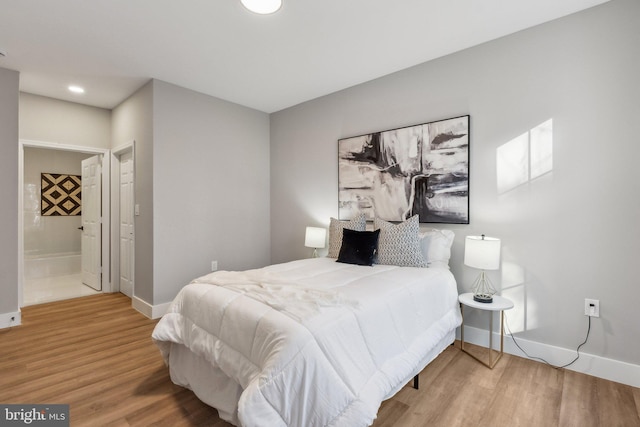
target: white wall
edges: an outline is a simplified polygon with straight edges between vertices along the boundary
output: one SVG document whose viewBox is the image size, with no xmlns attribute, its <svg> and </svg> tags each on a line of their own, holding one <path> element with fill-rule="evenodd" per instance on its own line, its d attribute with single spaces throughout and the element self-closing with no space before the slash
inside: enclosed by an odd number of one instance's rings
<svg viewBox="0 0 640 427">
<path fill-rule="evenodd" d="M 10 317 L 15 317 L 18 310 L 18 226 L 18 141 L 19 93 L 19 73 L 14 71 L 0 68 L 0 179 L 3 184 L 0 188 L 0 194 L 2 198 L 0 205 L 0 328 L 8 326 Z"/>
<path fill-rule="evenodd" d="M 451 265 L 461 291 L 467 291 L 477 272 L 461 264 L 465 235 L 483 233 L 503 239 L 503 266 L 501 272 L 492 272 L 491 277 L 517 305 L 507 314 L 511 328 L 522 339 L 573 350 L 585 336 L 584 297 L 601 301 L 601 318 L 594 320 L 585 352 L 639 366 L 640 356 L 635 259 L 640 251 L 640 199 L 638 195 L 640 145 L 636 144 L 640 129 L 640 86 L 637 79 L 640 74 L 640 1 L 618 0 L 309 102 L 271 114 L 271 250 L 273 263 L 309 256 L 309 250 L 303 246 L 305 225 L 327 225 L 330 216 L 337 216 L 337 142 L 340 138 L 467 114 L 471 114 L 470 225 L 447 227 L 457 232 Z M 543 175 L 507 189 L 504 169 L 520 173 L 526 170 L 517 155 L 497 157 L 520 143 L 511 141 L 552 119 L 552 169 Z M 486 326 L 470 316 L 471 324 Z"/>
<path fill-rule="evenodd" d="M 24 147 L 24 197 L 23 201 L 24 235 L 24 255 L 36 255 L 74 252 L 81 253 L 81 233 L 78 229 L 82 224 L 80 215 L 74 216 L 41 216 L 41 173 L 54 173 L 76 175 L 82 175 L 81 161 L 92 154 L 28 147 Z"/>
</svg>

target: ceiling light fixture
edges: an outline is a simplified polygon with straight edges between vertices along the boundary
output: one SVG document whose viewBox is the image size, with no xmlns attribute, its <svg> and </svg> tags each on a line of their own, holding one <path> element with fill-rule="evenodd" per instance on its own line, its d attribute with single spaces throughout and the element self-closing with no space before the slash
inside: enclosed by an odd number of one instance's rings
<svg viewBox="0 0 640 427">
<path fill-rule="evenodd" d="M 281 8 L 282 4 L 282 0 L 241 0 L 241 3 L 249 10 L 255 13 L 262 14 L 269 14 L 273 13 L 277 11 Z"/>
<path fill-rule="evenodd" d="M 86 91 L 81 87 L 73 85 L 72 85 L 68 87 L 68 90 L 74 93 L 81 94 L 82 94 Z"/>
</svg>

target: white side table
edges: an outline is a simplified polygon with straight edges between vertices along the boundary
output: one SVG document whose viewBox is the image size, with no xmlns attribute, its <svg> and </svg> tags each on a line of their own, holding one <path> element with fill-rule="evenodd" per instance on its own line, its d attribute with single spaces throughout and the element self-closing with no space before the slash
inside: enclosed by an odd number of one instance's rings
<svg viewBox="0 0 640 427">
<path fill-rule="evenodd" d="M 473 293 L 466 293 L 459 295 L 459 300 L 463 319 L 461 327 L 461 350 L 474 358 L 488 367 L 492 369 L 498 361 L 503 356 L 504 326 L 504 311 L 514 307 L 513 302 L 506 298 L 496 295 L 493 296 L 493 302 L 489 303 L 484 303 L 478 302 L 473 299 Z M 482 360 L 477 356 L 471 353 L 465 348 L 464 333 L 464 306 L 486 311 L 490 311 L 489 334 L 489 363 Z M 500 311 L 500 348 L 499 352 L 493 349 L 493 312 Z M 493 359 L 494 353 L 497 353 L 497 358 Z"/>
</svg>

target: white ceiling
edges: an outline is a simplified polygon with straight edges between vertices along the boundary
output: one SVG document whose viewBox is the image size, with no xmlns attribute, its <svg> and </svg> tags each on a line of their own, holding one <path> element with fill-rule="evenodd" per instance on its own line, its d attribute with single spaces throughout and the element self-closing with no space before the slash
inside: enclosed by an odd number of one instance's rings
<svg viewBox="0 0 640 427">
<path fill-rule="evenodd" d="M 7 52 L 7 57 L 0 59 L 0 67 L 20 71 L 20 91 L 111 109 L 116 106 L 152 77 L 157 79 L 270 113 L 324 95 L 602 3 L 609 0 L 394 0 L 285 0 L 282 9 L 275 14 L 263 16 L 246 11 L 237 0 L 0 0 L 0 50 Z M 86 94 L 79 96 L 66 91 L 69 84 L 85 86 Z"/>
</svg>

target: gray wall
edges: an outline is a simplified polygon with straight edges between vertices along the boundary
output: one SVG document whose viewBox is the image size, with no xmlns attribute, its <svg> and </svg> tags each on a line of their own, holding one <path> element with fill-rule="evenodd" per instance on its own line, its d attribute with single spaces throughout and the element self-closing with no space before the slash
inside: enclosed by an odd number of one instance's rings
<svg viewBox="0 0 640 427">
<path fill-rule="evenodd" d="M 584 297 L 601 300 L 601 319 L 595 319 L 585 352 L 640 365 L 637 313 L 637 281 L 634 261 L 640 251 L 640 199 L 638 195 L 640 145 L 636 143 L 640 130 L 640 86 L 637 79 L 640 74 L 640 1 L 618 0 L 309 102 L 271 114 L 271 250 L 273 263 L 309 256 L 309 250 L 303 246 L 305 225 L 327 225 L 330 216 L 337 216 L 337 142 L 339 138 L 462 115 L 471 114 L 471 223 L 467 226 L 450 226 L 456 233 L 451 264 L 461 292 L 468 291 L 477 272 L 463 265 L 464 236 L 483 233 L 503 239 L 503 264 L 500 272 L 491 272 L 491 278 L 517 306 L 508 313 L 510 328 L 522 338 L 567 349 L 576 347 L 585 335 Z M 541 176 L 528 178 L 510 187 L 504 171 L 523 172 L 526 165 L 513 148 L 537 126 L 552 119 L 552 169 Z"/>
<path fill-rule="evenodd" d="M 18 226 L 18 150 L 19 84 L 19 73 L 14 71 L 0 68 L 0 179 L 3 184 L 1 190 L 2 203 L 0 203 L 0 313 L 18 312 Z"/>
<path fill-rule="evenodd" d="M 19 131 L 21 139 L 76 145 L 98 148 L 109 148 L 111 141 L 111 111 L 106 109 L 98 108 L 26 93 L 20 93 L 20 126 Z"/>
<path fill-rule="evenodd" d="M 112 147 L 117 147 L 135 140 L 135 203 L 140 207 L 140 215 L 135 217 L 135 276 L 134 295 L 150 304 L 153 304 L 153 264 L 154 260 L 153 233 L 153 106 L 153 83 L 149 82 L 112 111 Z"/>
<path fill-rule="evenodd" d="M 154 304 L 171 301 L 182 287 L 196 276 L 211 272 L 211 261 L 217 260 L 220 269 L 233 270 L 261 267 L 270 262 L 269 199 L 269 116 L 265 113 L 159 81 L 154 82 Z"/>
<path fill-rule="evenodd" d="M 210 272 L 211 261 L 217 260 L 220 269 L 244 269 L 264 266 L 270 262 L 269 193 L 269 118 L 267 114 L 159 81 L 153 80 L 113 111 L 113 147 L 135 139 L 136 203 L 140 205 L 140 216 L 136 217 L 136 254 L 135 295 L 150 304 L 156 305 L 171 301 L 182 287 L 195 277 Z"/>
</svg>

